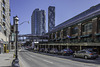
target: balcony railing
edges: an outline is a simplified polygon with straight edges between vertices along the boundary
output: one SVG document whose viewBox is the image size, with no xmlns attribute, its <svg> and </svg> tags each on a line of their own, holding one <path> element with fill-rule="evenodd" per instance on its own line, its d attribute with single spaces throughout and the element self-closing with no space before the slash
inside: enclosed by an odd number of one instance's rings
<svg viewBox="0 0 100 67">
<path fill-rule="evenodd" d="M 5 3 L 2 3 L 2 6 L 5 10 Z"/>
<path fill-rule="evenodd" d="M 5 11 L 4 10 L 2 14 L 5 15 Z"/>
</svg>

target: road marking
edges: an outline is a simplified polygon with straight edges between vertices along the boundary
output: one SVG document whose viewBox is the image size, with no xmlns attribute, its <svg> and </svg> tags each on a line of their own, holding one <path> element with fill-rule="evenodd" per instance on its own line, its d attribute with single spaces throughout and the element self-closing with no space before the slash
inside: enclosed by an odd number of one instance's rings
<svg viewBox="0 0 100 67">
<path fill-rule="evenodd" d="M 53 62 L 47 60 L 43 60 L 43 61 L 53 64 Z"/>
<path fill-rule="evenodd" d="M 41 60 L 49 63 L 53 64 L 53 62 L 43 59 L 40 58 Z M 38 58 L 40 57 L 32 56 L 34 55 L 29 55 L 34 58 Z M 28 53 L 27 52 L 27 54 L 28 54 Z"/>
</svg>

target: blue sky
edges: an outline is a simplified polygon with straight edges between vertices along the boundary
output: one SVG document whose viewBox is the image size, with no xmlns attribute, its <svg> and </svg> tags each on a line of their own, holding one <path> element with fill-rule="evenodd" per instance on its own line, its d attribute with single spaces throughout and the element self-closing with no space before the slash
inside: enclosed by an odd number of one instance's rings
<svg viewBox="0 0 100 67">
<path fill-rule="evenodd" d="M 31 32 L 31 17 L 33 10 L 35 10 L 37 8 L 41 9 L 46 11 L 46 32 L 48 29 L 48 7 L 51 6 L 55 6 L 55 13 L 56 11 L 55 18 L 55 24 L 57 25 L 71 18 L 84 11 L 88 9 L 92 6 L 96 5 L 100 3 L 100 0 L 10 0 L 11 16 L 11 25 L 13 22 L 13 16 L 16 16 L 16 14 L 19 18 L 19 23 L 26 21 L 30 21 L 30 24 L 26 23 L 22 24 L 24 25 L 19 26 L 20 35 L 21 34 L 30 34 Z"/>
</svg>

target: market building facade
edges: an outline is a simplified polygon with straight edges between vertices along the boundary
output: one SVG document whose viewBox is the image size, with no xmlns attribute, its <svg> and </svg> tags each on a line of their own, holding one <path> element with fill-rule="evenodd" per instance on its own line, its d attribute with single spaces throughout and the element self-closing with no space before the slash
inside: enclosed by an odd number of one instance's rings
<svg viewBox="0 0 100 67">
<path fill-rule="evenodd" d="M 99 52 L 100 50 L 100 4 L 97 5 L 92 7 L 76 16 L 66 21 L 55 27 L 52 31 L 48 33 L 49 37 L 49 42 L 47 43 L 40 44 L 40 46 L 42 45 L 43 47 L 48 48 L 58 48 L 60 50 L 64 48 L 70 48 L 75 51 L 81 50 L 87 48 L 94 48 L 98 50 Z M 100 52 L 99 53 L 100 55 Z"/>
</svg>

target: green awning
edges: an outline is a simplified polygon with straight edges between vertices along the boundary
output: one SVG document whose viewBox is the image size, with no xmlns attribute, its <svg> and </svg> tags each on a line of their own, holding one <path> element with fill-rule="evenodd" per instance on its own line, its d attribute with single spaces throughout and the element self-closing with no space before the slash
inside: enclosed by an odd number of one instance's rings
<svg viewBox="0 0 100 67">
<path fill-rule="evenodd" d="M 72 39 L 77 38 L 79 36 L 74 36 L 72 37 L 70 38 Z"/>
<path fill-rule="evenodd" d="M 89 37 L 93 34 L 90 34 L 86 35 L 80 36 L 81 38 L 88 37 Z"/>
<path fill-rule="evenodd" d="M 99 36 L 100 36 L 100 33 L 97 33 L 94 35 Z"/>
</svg>

